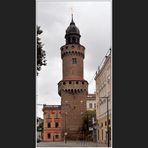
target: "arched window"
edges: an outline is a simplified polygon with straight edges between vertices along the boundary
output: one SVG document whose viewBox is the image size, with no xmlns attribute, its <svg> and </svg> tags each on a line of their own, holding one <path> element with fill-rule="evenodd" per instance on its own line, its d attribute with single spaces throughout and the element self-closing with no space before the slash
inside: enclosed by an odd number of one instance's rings
<svg viewBox="0 0 148 148">
<path fill-rule="evenodd" d="M 77 38 L 77 43 L 79 43 L 79 38 Z"/>
<path fill-rule="evenodd" d="M 75 38 L 75 43 L 77 43 L 77 38 Z"/>
<path fill-rule="evenodd" d="M 73 42 L 74 44 L 75 42 L 75 37 L 72 38 Z"/>
<path fill-rule="evenodd" d="M 70 43 L 70 36 L 68 39 L 68 43 Z"/>
</svg>

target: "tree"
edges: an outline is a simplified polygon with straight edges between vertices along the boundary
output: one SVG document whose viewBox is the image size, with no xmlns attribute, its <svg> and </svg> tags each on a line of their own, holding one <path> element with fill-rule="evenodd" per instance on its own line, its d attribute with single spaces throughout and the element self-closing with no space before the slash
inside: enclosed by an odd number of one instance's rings
<svg viewBox="0 0 148 148">
<path fill-rule="evenodd" d="M 40 125 L 38 126 L 37 127 L 37 131 L 43 132 L 43 122 L 42 122 L 38 124 Z"/>
<path fill-rule="evenodd" d="M 46 61 L 46 54 L 44 50 L 43 49 L 43 45 L 41 41 L 41 37 L 40 39 L 39 35 L 42 34 L 43 31 L 40 29 L 40 26 L 37 26 L 37 74 L 38 76 L 38 72 L 41 70 L 41 66 L 45 65 L 44 66 L 47 64 Z"/>
<path fill-rule="evenodd" d="M 91 110 L 87 111 L 83 114 L 82 120 L 83 118 L 83 123 L 82 130 L 85 134 L 85 136 L 87 136 L 92 132 L 89 131 L 89 127 L 93 127 L 92 118 L 96 116 L 96 114 L 95 110 L 91 111 Z"/>
</svg>

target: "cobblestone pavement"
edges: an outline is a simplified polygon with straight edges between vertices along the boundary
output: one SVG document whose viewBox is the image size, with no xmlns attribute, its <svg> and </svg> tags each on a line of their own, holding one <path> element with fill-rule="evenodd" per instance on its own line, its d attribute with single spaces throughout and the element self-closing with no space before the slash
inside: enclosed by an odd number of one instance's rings
<svg viewBox="0 0 148 148">
<path fill-rule="evenodd" d="M 99 144 L 98 144 L 95 142 L 81 141 L 67 141 L 67 143 L 63 142 L 41 142 L 37 143 L 37 148 L 48 147 L 107 147 L 107 145 Z"/>
</svg>

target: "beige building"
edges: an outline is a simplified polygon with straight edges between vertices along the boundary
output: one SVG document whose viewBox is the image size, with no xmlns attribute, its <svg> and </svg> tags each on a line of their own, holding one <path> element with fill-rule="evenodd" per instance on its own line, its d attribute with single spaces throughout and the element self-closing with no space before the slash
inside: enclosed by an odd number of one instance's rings
<svg viewBox="0 0 148 148">
<path fill-rule="evenodd" d="M 88 94 L 86 98 L 86 106 L 87 110 L 92 110 L 92 111 L 96 109 L 96 94 Z"/>
<path fill-rule="evenodd" d="M 97 72 L 96 73 L 95 79 L 96 81 L 96 116 L 98 124 L 97 129 L 97 141 L 100 143 L 104 143 L 108 144 L 109 143 L 111 147 L 111 139 L 112 131 L 111 127 L 112 113 L 112 67 L 111 50 L 110 50 L 105 57 L 103 63 L 102 61 L 102 65 L 100 65 Z M 109 136 L 109 140 L 108 138 Z"/>
</svg>

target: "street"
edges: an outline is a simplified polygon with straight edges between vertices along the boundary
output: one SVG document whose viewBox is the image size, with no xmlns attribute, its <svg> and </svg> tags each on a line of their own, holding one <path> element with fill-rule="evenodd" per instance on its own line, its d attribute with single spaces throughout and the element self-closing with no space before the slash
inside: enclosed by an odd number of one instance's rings
<svg viewBox="0 0 148 148">
<path fill-rule="evenodd" d="M 96 142 L 84 141 L 67 141 L 67 143 L 64 143 L 64 141 L 60 142 L 41 142 L 37 143 L 37 148 L 44 147 L 107 147 L 107 145 L 100 144 L 94 143 Z"/>
</svg>

